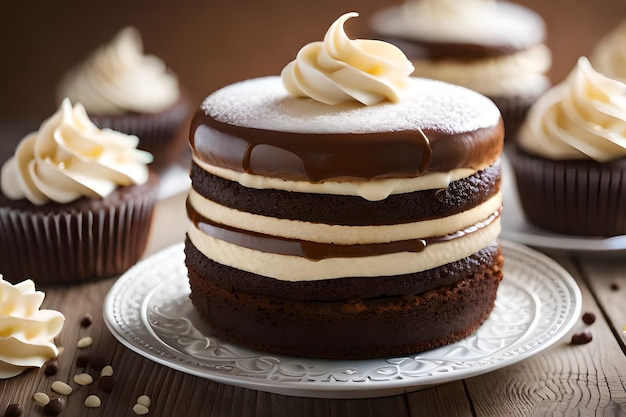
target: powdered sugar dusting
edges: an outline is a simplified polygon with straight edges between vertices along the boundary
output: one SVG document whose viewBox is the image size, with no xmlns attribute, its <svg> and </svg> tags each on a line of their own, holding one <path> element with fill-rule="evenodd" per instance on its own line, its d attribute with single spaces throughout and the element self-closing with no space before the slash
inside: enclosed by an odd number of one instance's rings
<svg viewBox="0 0 626 417">
<path fill-rule="evenodd" d="M 385 131 L 428 129 L 438 129 L 450 134 L 493 126 L 498 123 L 500 114 L 496 106 L 484 96 L 465 88 L 428 79 L 412 78 L 407 89 L 403 91 L 401 99 L 398 103 L 384 102 L 370 107 L 348 101 L 338 105 L 328 105 L 310 99 L 292 97 L 287 93 L 279 77 L 274 76 L 248 80 L 224 87 L 206 98 L 201 107 L 205 113 L 221 122 L 243 127 L 300 133 L 371 133 Z"/>
</svg>

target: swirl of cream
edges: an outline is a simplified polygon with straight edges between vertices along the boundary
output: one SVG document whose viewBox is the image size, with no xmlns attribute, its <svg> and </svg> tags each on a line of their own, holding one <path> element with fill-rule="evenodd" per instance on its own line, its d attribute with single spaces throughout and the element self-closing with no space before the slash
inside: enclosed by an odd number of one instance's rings
<svg viewBox="0 0 626 417">
<path fill-rule="evenodd" d="M 82 103 L 90 114 L 119 114 L 128 112 L 145 113 L 158 113 L 173 105 L 181 97 L 177 77 L 168 70 L 162 60 L 155 56 L 143 54 L 142 40 L 136 29 L 127 26 L 110 43 L 102 46 L 95 51 L 82 63 L 68 72 L 59 85 L 58 92 L 59 101 L 68 96 L 72 101 Z"/>
<path fill-rule="evenodd" d="M 0 379 L 10 378 L 19 374 L 29 367 L 40 367 L 48 360 L 58 355 L 58 350 L 54 343 L 53 339 L 60 333 L 64 323 L 64 316 L 59 311 L 40 309 L 45 296 L 44 292 L 36 291 L 33 281 L 29 280 L 13 285 L 3 279 L 0 274 Z"/>
<path fill-rule="evenodd" d="M 388 43 L 376 40 L 350 39 L 343 29 L 345 23 L 349 18 L 358 16 L 358 13 L 352 12 L 343 15 L 332 24 L 322 42 L 309 43 L 300 50 L 295 60 L 283 68 L 281 75 L 284 86 L 291 95 L 298 97 L 309 97 L 320 102 L 332 105 L 351 100 L 355 100 L 366 105 L 376 104 L 386 99 L 395 102 L 399 101 L 401 90 L 406 87 L 408 78 L 413 70 L 412 64 L 398 48 Z"/>
<path fill-rule="evenodd" d="M 590 60 L 593 66 L 600 72 L 609 77 L 617 79 L 626 83 L 626 19 L 615 28 L 601 39 L 593 50 Z"/>
<path fill-rule="evenodd" d="M 138 138 L 108 129 L 100 129 L 91 122 L 83 106 L 77 103 L 73 108 L 69 100 L 65 98 L 57 112 L 43 123 L 39 130 L 28 135 L 18 144 L 15 155 L 5 162 L 1 171 L 0 184 L 2 191 L 7 197 L 15 200 L 25 198 L 37 205 L 45 204 L 51 200 L 58 203 L 66 203 L 83 196 L 94 198 L 104 198 L 119 186 L 145 183 L 149 175 L 147 164 L 152 162 L 152 154 L 136 149 Z"/>
<path fill-rule="evenodd" d="M 626 157 L 626 84 L 605 76 L 593 69 L 587 58 L 581 57 L 568 77 L 560 84 L 552 88 L 533 105 L 519 134 L 518 141 L 520 147 L 530 153 L 556 160 L 571 159 L 592 159 L 601 163 L 620 158 Z"/>
</svg>

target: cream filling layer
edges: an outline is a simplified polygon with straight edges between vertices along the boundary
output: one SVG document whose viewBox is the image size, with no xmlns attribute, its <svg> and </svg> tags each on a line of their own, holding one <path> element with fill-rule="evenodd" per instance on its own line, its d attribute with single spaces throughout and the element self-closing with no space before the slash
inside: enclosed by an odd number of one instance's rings
<svg viewBox="0 0 626 417">
<path fill-rule="evenodd" d="M 381 243 L 413 239 L 420 237 L 442 236 L 451 234 L 482 221 L 501 208 L 502 204 L 502 196 L 500 192 L 478 206 L 460 213 L 443 218 L 402 224 L 375 226 L 356 226 L 334 225 L 276 218 L 244 212 L 221 205 L 204 197 L 192 189 L 188 197 L 189 203 L 198 214 L 217 223 L 240 229 L 273 236 L 323 243 L 346 245 Z"/>
<path fill-rule="evenodd" d="M 341 258 L 337 257 L 313 261 L 303 257 L 263 252 L 243 247 L 210 237 L 192 224 L 188 230 L 188 237 L 196 248 L 208 258 L 221 264 L 249 272 L 285 281 L 309 281 L 347 277 L 366 277 L 389 276 L 419 272 L 447 264 L 469 256 L 486 247 L 498 238 L 501 230 L 500 216 L 494 221 L 460 237 L 426 246 L 424 250 L 419 252 L 400 252 L 375 256 Z"/>
<path fill-rule="evenodd" d="M 303 181 L 295 181 L 250 174 L 215 166 L 207 163 L 200 159 L 196 154 L 192 156 L 194 162 L 206 171 L 214 175 L 240 184 L 248 188 L 261 189 L 272 189 L 307 193 L 341 195 L 360 196 L 370 201 L 380 201 L 393 194 L 400 194 L 423 190 L 447 188 L 451 182 L 466 178 L 487 167 L 491 162 L 476 170 L 467 168 L 462 168 L 440 173 L 436 172 L 412 178 L 396 178 L 366 181 L 329 181 L 318 183 L 314 183 Z"/>
</svg>

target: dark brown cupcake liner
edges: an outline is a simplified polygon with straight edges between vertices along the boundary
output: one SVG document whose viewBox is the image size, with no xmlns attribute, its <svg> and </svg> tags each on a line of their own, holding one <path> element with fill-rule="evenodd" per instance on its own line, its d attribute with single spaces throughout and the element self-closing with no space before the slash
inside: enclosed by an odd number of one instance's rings
<svg viewBox="0 0 626 417">
<path fill-rule="evenodd" d="M 519 128 L 524 121 L 530 108 L 544 92 L 545 90 L 534 95 L 504 96 L 488 96 L 496 105 L 502 114 L 505 130 L 505 142 L 509 137 L 511 142 L 516 135 Z"/>
<path fill-rule="evenodd" d="M 605 237 L 626 234 L 626 158 L 605 164 L 587 160 L 571 160 L 555 161 L 533 156 L 515 148 L 511 158 L 522 208 L 529 222 L 541 228 L 563 234 L 573 235 Z"/>
<path fill-rule="evenodd" d="M 132 266 L 143 255 L 149 236 L 152 216 L 157 194 L 156 178 L 154 174 L 148 184 L 120 188 L 107 198 L 100 200 L 84 198 L 68 204 L 50 204 L 40 207 L 26 204 L 23 200 L 18 204 L 0 207 L 0 274 L 13 283 L 31 278 L 37 284 L 69 284 L 118 275 Z"/>
<path fill-rule="evenodd" d="M 190 108 L 188 103 L 185 99 L 181 99 L 173 106 L 159 113 L 151 114 L 128 113 L 116 115 L 90 115 L 91 120 L 100 128 L 108 128 L 129 134 L 136 135 L 139 139 L 139 148 L 152 153 L 155 161 L 154 166 L 160 168 L 168 164 L 178 156 L 177 150 L 185 146 L 187 137 L 186 133 L 187 129 L 186 123 Z"/>
</svg>

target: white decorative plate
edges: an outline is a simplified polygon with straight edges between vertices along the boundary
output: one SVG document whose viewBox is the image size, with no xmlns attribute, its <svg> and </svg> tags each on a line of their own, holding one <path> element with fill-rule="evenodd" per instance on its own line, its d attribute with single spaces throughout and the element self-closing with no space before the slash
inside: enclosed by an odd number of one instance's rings
<svg viewBox="0 0 626 417">
<path fill-rule="evenodd" d="M 535 247 L 579 251 L 613 251 L 626 250 L 626 236 L 621 235 L 608 238 L 568 235 L 560 234 L 541 229 L 529 223 L 525 217 L 519 198 L 515 181 L 513 170 L 507 157 L 503 153 L 502 164 L 503 177 L 502 184 L 504 207 L 502 214 L 502 238 Z"/>
<path fill-rule="evenodd" d="M 119 278 L 107 295 L 104 306 L 105 323 L 116 338 L 130 349 L 156 362 L 180 371 L 228 384 L 286 395 L 335 398 L 375 397 L 397 394 L 451 381 L 479 375 L 519 362 L 549 347 L 570 330 L 580 314 L 581 296 L 579 288 L 568 272 L 548 257 L 524 246 L 503 241 L 502 245 L 505 257 L 504 278 L 499 289 L 495 307 L 488 320 L 472 335 L 456 343 L 416 355 L 354 361 L 309 359 L 275 355 L 250 350 L 222 341 L 210 335 L 190 303 L 182 242 L 140 262 Z"/>
</svg>

